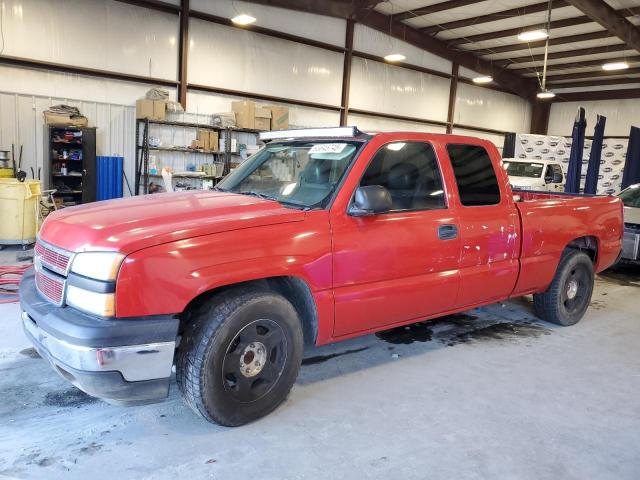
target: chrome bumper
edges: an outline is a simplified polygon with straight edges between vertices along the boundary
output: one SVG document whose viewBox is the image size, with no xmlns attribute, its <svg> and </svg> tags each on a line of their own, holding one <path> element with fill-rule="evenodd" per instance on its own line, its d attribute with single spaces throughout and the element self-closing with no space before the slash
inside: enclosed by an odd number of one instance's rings
<svg viewBox="0 0 640 480">
<path fill-rule="evenodd" d="M 102 347 L 94 348 L 75 345 L 58 339 L 39 328 L 27 313 L 22 312 L 23 327 L 39 350 L 44 349 L 46 357 L 51 357 L 61 363 L 73 369 L 86 372 L 116 371 L 121 373 L 124 379 L 130 382 L 170 377 L 175 347 L 175 342 L 165 342 L 140 345 L 113 347 Z"/>
</svg>

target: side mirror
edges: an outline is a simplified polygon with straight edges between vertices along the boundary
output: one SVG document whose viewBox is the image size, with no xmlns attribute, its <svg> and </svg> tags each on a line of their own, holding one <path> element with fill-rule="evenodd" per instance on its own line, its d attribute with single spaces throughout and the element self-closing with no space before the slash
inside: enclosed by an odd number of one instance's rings
<svg viewBox="0 0 640 480">
<path fill-rule="evenodd" d="M 562 183 L 563 177 L 562 179 L 562 174 L 558 173 L 554 173 L 553 178 L 553 183 Z"/>
<path fill-rule="evenodd" d="M 545 183 L 552 183 L 553 181 L 553 177 L 549 176 L 546 176 L 545 179 Z"/>
<path fill-rule="evenodd" d="M 392 200 L 389 191 L 384 187 L 377 185 L 358 187 L 355 193 L 354 199 L 349 209 L 350 216 L 364 216 L 387 212 L 392 209 Z"/>
</svg>

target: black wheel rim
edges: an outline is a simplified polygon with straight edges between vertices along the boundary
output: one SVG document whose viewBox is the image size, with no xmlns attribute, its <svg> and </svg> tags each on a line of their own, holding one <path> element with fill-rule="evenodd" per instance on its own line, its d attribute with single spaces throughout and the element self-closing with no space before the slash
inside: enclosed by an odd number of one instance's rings
<svg viewBox="0 0 640 480">
<path fill-rule="evenodd" d="M 222 367 L 222 380 L 225 390 L 237 400 L 243 403 L 247 403 L 255 401 L 267 394 L 275 385 L 282 374 L 285 366 L 287 353 L 287 341 L 284 331 L 276 322 L 266 319 L 261 319 L 253 322 L 244 327 L 232 340 L 225 354 Z"/>
<path fill-rule="evenodd" d="M 570 271 L 566 279 L 561 298 L 565 311 L 570 315 L 578 313 L 585 307 L 585 302 L 588 296 L 589 292 L 590 277 L 586 268 L 581 265 L 575 265 Z"/>
</svg>

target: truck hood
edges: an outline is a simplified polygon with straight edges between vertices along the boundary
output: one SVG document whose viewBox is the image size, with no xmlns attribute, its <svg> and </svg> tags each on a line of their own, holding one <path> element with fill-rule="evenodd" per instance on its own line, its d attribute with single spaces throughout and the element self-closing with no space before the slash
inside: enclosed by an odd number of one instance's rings
<svg viewBox="0 0 640 480">
<path fill-rule="evenodd" d="M 155 245 L 214 233 L 304 220 L 306 214 L 302 211 L 284 207 L 277 202 L 244 195 L 211 191 L 191 191 L 148 195 L 98 202 L 64 209 L 50 214 L 42 227 L 38 237 L 51 244 L 70 251 L 119 251 L 126 254 Z"/>
</svg>

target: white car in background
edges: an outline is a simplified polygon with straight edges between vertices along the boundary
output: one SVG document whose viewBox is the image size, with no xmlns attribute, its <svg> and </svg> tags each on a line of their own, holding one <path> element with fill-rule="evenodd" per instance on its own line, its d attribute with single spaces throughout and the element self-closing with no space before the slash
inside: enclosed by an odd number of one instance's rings
<svg viewBox="0 0 640 480">
<path fill-rule="evenodd" d="M 618 195 L 624 203 L 624 233 L 622 251 L 622 261 L 629 263 L 635 263 L 640 264 L 640 183 L 628 187 Z"/>
<path fill-rule="evenodd" d="M 503 165 L 507 172 L 511 186 L 515 189 L 525 190 L 546 191 L 564 191 L 565 178 L 560 163 L 555 161 L 547 160 L 540 160 L 504 158 Z"/>
</svg>

